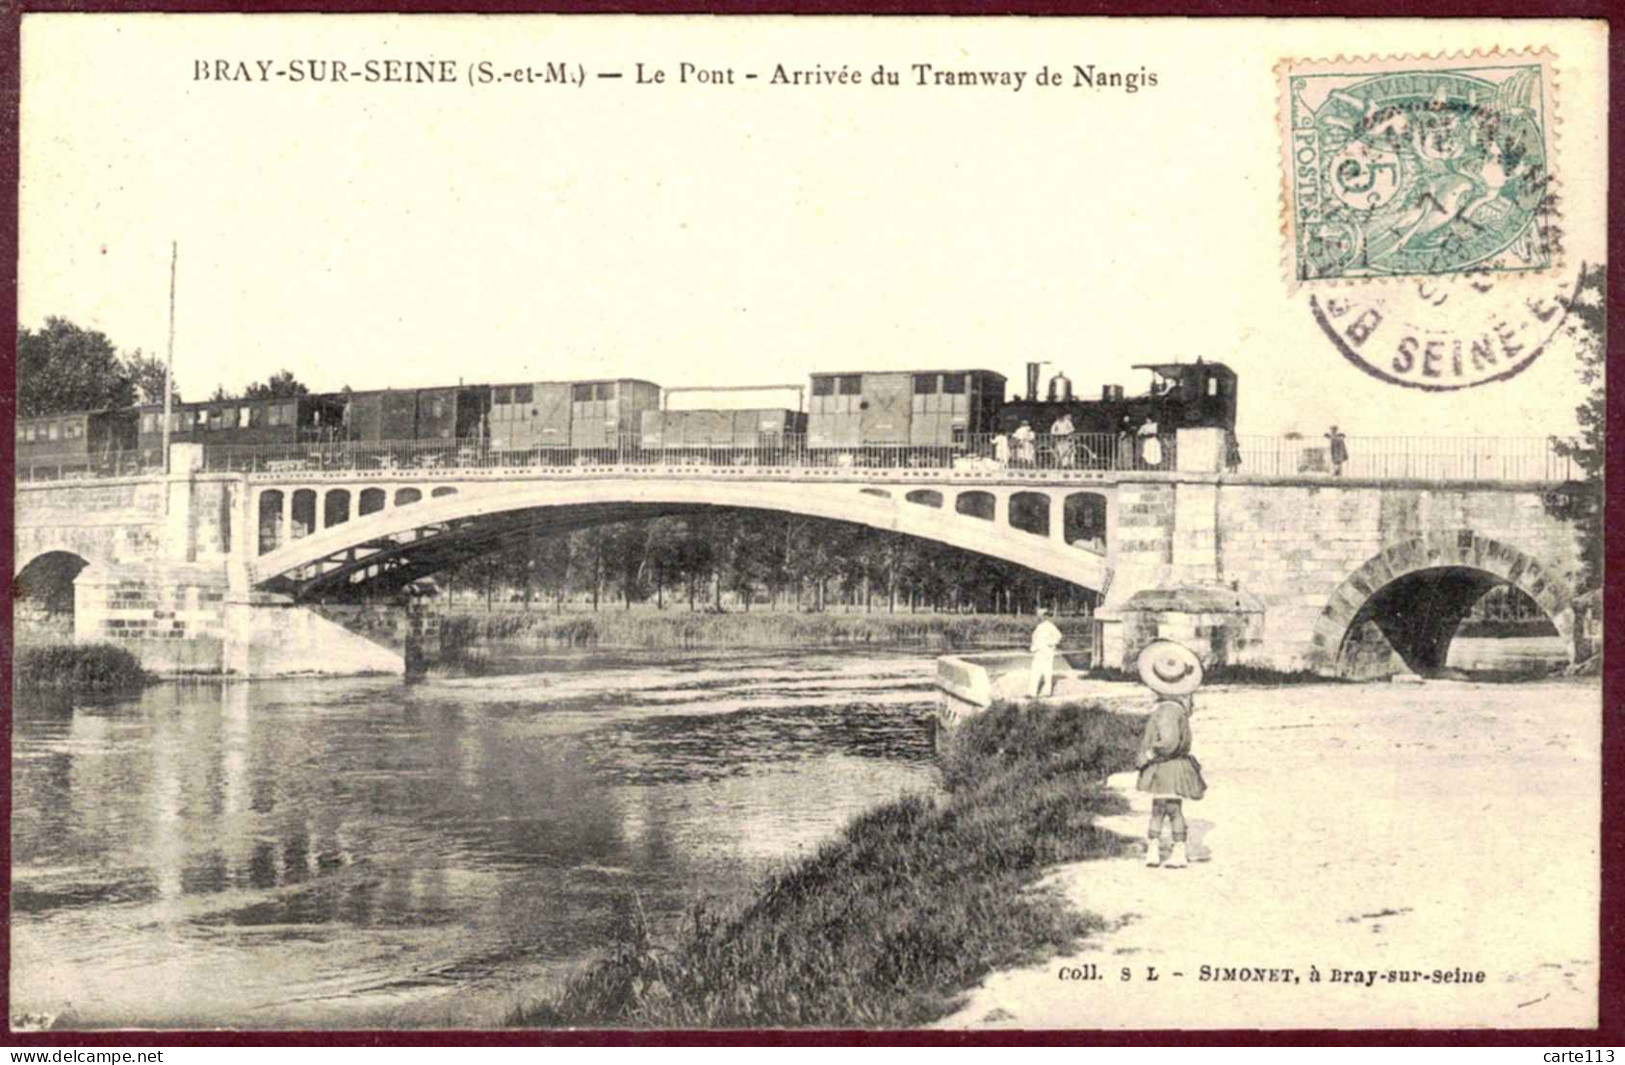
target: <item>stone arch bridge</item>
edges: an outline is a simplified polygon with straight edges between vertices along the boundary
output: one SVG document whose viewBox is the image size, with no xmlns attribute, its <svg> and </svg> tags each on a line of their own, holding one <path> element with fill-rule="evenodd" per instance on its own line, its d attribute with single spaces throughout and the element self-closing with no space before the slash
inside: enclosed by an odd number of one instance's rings
<svg viewBox="0 0 1625 1065">
<path fill-rule="evenodd" d="M 399 671 L 400 658 L 328 621 L 319 604 L 384 596 L 522 530 L 567 530 L 620 520 L 720 507 L 758 509 L 839 520 L 929 539 L 1010 561 L 1097 592 L 1104 652 L 1118 664 L 1157 634 L 1196 642 L 1215 657 L 1282 668 L 1348 674 L 1375 644 L 1423 672 L 1439 667 L 1459 620 L 1487 589 L 1507 583 L 1530 595 L 1564 637 L 1573 633 L 1573 582 L 1580 566 L 1576 528 L 1552 505 L 1556 483 L 1362 480 L 1321 475 L 1239 476 L 1218 472 L 1214 442 L 1181 435 L 1179 471 L 891 469 L 618 466 L 207 473 L 193 448 L 176 447 L 176 472 L 166 476 L 19 484 L 14 571 L 20 595 L 63 599 L 70 585 L 77 636 L 128 642 L 154 669 L 259 675 L 319 668 Z"/>
</svg>

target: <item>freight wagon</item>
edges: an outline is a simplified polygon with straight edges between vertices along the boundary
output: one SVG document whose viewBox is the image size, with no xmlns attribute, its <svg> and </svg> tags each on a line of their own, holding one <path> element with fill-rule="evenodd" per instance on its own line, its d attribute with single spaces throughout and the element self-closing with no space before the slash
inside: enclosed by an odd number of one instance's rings
<svg viewBox="0 0 1625 1065">
<path fill-rule="evenodd" d="M 345 401 L 342 414 L 343 438 L 351 442 L 374 443 L 415 441 L 429 443 L 483 442 L 490 390 L 483 386 L 457 386 L 416 390 L 391 390 L 351 393 L 338 397 Z"/>
<path fill-rule="evenodd" d="M 494 453 L 522 453 L 542 449 L 617 449 L 635 444 L 642 430 L 642 414 L 660 407 L 660 387 L 652 382 L 633 379 L 568 382 L 537 382 L 496 385 L 490 389 L 489 444 Z"/>
<path fill-rule="evenodd" d="M 793 451 L 799 453 L 807 427 L 807 414 L 782 408 L 739 410 L 646 410 L 641 415 L 640 447 L 647 452 L 656 452 L 668 460 L 758 464 Z"/>
<path fill-rule="evenodd" d="M 809 449 L 852 448 L 882 446 L 962 446 L 975 436 L 992 433 L 999 409 L 1004 400 L 1005 376 L 986 370 L 942 370 L 902 372 L 812 374 L 807 428 Z"/>
</svg>

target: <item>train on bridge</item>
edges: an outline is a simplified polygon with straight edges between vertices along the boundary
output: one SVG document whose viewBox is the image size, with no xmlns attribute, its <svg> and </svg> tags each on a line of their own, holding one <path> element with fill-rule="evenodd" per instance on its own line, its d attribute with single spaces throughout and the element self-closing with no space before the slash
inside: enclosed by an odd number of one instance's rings
<svg viewBox="0 0 1625 1065">
<path fill-rule="evenodd" d="M 813 373 L 799 408 L 669 410 L 669 395 L 655 382 L 631 378 L 521 382 L 173 403 L 166 428 L 162 404 L 18 419 L 16 430 L 17 466 L 52 463 L 65 473 L 103 471 L 109 466 L 141 468 L 160 462 L 166 430 L 170 442 L 219 446 L 341 449 L 348 445 L 442 445 L 457 456 L 489 463 L 567 464 L 601 460 L 606 454 L 677 457 L 681 460 L 747 464 L 767 454 L 793 453 L 814 464 L 908 448 L 929 448 L 948 456 L 992 456 L 1003 441 L 1091 434 L 1113 441 L 1173 432 L 1180 428 L 1219 427 L 1233 435 L 1237 410 L 1237 375 L 1222 363 L 1199 360 L 1138 365 L 1152 374 L 1147 392 L 1126 395 L 1122 386 L 1105 385 L 1098 399 L 1077 396 L 1063 372 L 1053 375 L 1043 391 L 1042 364 L 1029 362 L 1025 394 L 1007 397 L 1005 376 L 985 369 Z M 1113 464 L 1097 447 L 1049 448 L 1051 465 Z"/>
</svg>

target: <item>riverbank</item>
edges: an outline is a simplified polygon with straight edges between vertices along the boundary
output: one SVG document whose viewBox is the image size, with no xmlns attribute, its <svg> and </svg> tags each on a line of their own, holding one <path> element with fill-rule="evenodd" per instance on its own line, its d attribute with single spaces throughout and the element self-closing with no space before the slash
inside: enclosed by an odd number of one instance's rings
<svg viewBox="0 0 1625 1065">
<path fill-rule="evenodd" d="M 1138 844 L 1108 860 L 1062 865 L 1044 884 L 1106 920 L 1106 928 L 1061 957 L 992 974 L 942 1026 L 951 1028 L 1088 1029 L 1592 1027 L 1597 1010 L 1600 687 L 1593 681 L 1564 678 L 1517 685 L 1435 680 L 1406 684 L 1214 690 L 1199 696 L 1191 730 L 1209 788 L 1203 801 L 1186 803 L 1191 863 L 1186 869 L 1146 868 Z M 1103 818 L 1100 828 L 1143 841 L 1151 802 L 1128 772 L 1108 782 L 1128 810 Z M 1101 974 L 1093 983 L 1067 978 L 1077 972 Z"/>
<path fill-rule="evenodd" d="M 43 643 L 19 643 L 14 647 L 13 682 L 18 691 L 68 693 L 121 694 L 136 693 L 153 678 L 142 670 L 136 658 L 127 650 L 108 643 L 86 643 L 47 642 Z"/>
<path fill-rule="evenodd" d="M 1070 950 L 1103 923 L 1035 885 L 1048 866 L 1116 854 L 1125 841 L 1097 827 L 1097 819 L 1123 811 L 1125 801 L 1105 790 L 1106 777 L 1131 766 L 1143 719 L 1080 706 L 1029 709 L 1000 705 L 966 722 L 944 767 L 944 794 L 937 802 L 910 796 L 862 815 L 810 857 L 767 879 L 754 902 L 726 918 L 696 910 L 675 946 L 654 943 L 634 907 L 610 956 L 581 972 L 552 997 L 517 1011 L 510 1023 L 526 1027 L 909 1027 L 944 1017 L 988 973 Z"/>
<path fill-rule="evenodd" d="M 1036 620 L 1028 615 L 753 612 L 713 613 L 606 610 L 589 614 L 508 611 L 448 613 L 440 621 L 442 650 L 455 652 L 492 639 L 557 647 L 618 649 L 793 648 L 799 649 L 856 646 L 943 649 L 1027 645 Z M 1091 619 L 1082 616 L 1057 619 L 1069 646 L 1088 646 Z"/>
</svg>

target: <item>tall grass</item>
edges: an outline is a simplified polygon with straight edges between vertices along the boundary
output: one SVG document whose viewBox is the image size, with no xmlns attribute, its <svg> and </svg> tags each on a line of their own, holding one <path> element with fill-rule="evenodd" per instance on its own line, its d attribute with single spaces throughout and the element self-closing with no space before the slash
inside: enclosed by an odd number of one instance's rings
<svg viewBox="0 0 1625 1065">
<path fill-rule="evenodd" d="M 696 909 L 674 947 L 655 944 L 645 921 L 636 915 L 609 956 L 568 982 L 558 993 L 512 1017 L 514 1025 L 617 1027 L 892 1027 L 920 1025 L 950 1013 L 966 991 L 994 969 L 1054 956 L 1101 926 L 1098 918 L 1074 911 L 1055 893 L 1033 890 L 1043 870 L 1056 863 L 1116 853 L 1121 841 L 1093 824 L 1099 814 L 1121 811 L 1122 801 L 1102 788 L 1107 775 L 1130 767 L 1143 720 L 1079 706 L 1034 708 L 996 706 L 963 724 L 945 767 L 945 796 L 938 801 L 909 796 L 859 817 L 809 858 L 763 882 L 756 900 L 726 919 Z"/>
<path fill-rule="evenodd" d="M 604 612 L 593 614 L 487 613 L 451 615 L 440 621 L 442 650 L 467 647 L 484 640 L 524 640 L 555 646 L 653 649 L 720 647 L 825 647 L 855 645 L 918 646 L 945 649 L 1026 644 L 1035 622 L 1026 616 L 954 615 L 775 613 Z M 1060 619 L 1073 644 L 1087 641 L 1088 619 Z"/>
<path fill-rule="evenodd" d="M 148 678 L 135 657 L 126 649 L 107 643 L 71 644 L 65 642 L 17 646 L 13 669 L 14 686 L 21 691 L 123 692 L 139 690 Z"/>
</svg>

